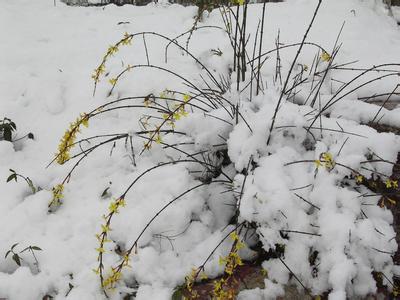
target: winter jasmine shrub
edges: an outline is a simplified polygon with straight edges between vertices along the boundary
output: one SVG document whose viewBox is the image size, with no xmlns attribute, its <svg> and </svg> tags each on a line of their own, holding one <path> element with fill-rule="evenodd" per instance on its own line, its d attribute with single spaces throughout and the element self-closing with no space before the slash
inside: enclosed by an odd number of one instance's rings
<svg viewBox="0 0 400 300">
<path fill-rule="evenodd" d="M 251 6 L 245 0 L 222 4 L 217 10 L 225 28 L 211 28 L 223 33 L 229 47 L 205 59 L 189 46 L 205 27 L 195 24 L 192 29 L 172 39 L 158 32 L 125 33 L 121 40 L 109 47 L 93 74 L 94 92 L 101 93 L 102 104 L 77 118 L 64 134 L 54 161 L 72 167 L 62 182 L 54 187 L 49 207 L 55 214 L 62 203 L 64 188 L 81 162 L 98 152 L 108 158 L 118 151 L 128 155 L 132 164 L 128 167 L 132 175 L 120 187 L 120 193 L 109 201 L 97 231 L 97 263 L 93 270 L 100 280 L 99 287 L 107 297 L 130 288 L 135 290 L 147 278 L 136 272 L 135 266 L 173 256 L 186 268 L 186 274 L 173 274 L 180 282 L 173 295 L 193 299 L 199 298 L 198 284 L 214 278 L 211 299 L 233 299 L 243 296 L 238 289 L 237 274 L 241 265 L 260 259 L 266 274 L 264 289 L 251 291 L 263 297 L 280 296 L 285 285 L 295 285 L 305 293 L 314 296 L 329 294 L 329 298 L 364 297 L 377 291 L 376 274 L 382 274 L 379 283 L 395 294 L 393 255 L 397 248 L 389 207 L 397 204 L 398 182 L 392 176 L 400 141 L 394 134 L 379 133 L 365 124 L 369 121 L 375 122 L 382 111 L 375 108 L 359 119 L 345 113 L 353 107 L 351 97 L 362 88 L 375 82 L 399 76 L 400 65 L 396 63 L 376 65 L 367 69 L 356 69 L 357 73 L 346 82 L 337 82 L 335 72 L 347 72 L 351 63 L 340 61 L 341 29 L 331 50 L 308 40 L 323 1 L 319 0 L 303 36 L 294 44 L 283 43 L 279 34 L 274 49 L 263 49 L 264 31 L 267 5 L 263 5 L 256 26 L 250 27 L 249 13 Z M 90 123 L 99 126 L 103 115 L 112 114 L 118 117 L 131 117 L 131 111 L 140 116 L 120 133 L 106 132 L 80 137 L 80 131 Z M 186 249 L 185 243 L 178 244 L 182 252 L 173 247 L 171 240 L 191 238 L 196 232 L 202 235 L 197 249 Z M 165 48 L 155 57 L 150 55 L 150 42 L 155 40 L 165 41 Z M 169 85 L 161 89 L 151 86 L 154 73 L 161 79 L 168 78 Z M 193 64 L 199 73 L 195 81 L 184 72 L 186 64 Z M 177 70 L 169 60 L 169 50 L 182 54 L 173 62 L 183 67 Z M 160 243 L 159 254 L 155 251 L 157 237 L 170 241 L 172 250 Z M 219 73 L 213 64 L 220 59 L 226 59 L 225 72 Z M 147 80 L 148 87 L 134 85 L 142 76 Z M 166 225 L 173 226 L 175 234 L 168 235 L 164 230 Z M 112 85 L 105 87 L 100 84 L 105 78 Z M 217 43 L 211 49 L 219 49 Z"/>
</svg>

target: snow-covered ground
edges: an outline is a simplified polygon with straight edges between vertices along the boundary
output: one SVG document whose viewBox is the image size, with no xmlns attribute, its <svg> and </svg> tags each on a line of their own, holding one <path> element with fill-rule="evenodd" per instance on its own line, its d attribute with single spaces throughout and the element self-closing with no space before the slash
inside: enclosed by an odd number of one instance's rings
<svg viewBox="0 0 400 300">
<path fill-rule="evenodd" d="M 201 87 L 204 70 L 174 45 L 169 46 L 167 64 L 164 59 L 166 40 L 150 35 L 136 37 L 106 63 L 108 77 L 99 82 L 94 96 L 92 75 L 110 45 L 120 40 L 125 33 L 154 32 L 173 38 L 192 28 L 196 8 L 165 4 L 151 4 L 145 7 L 69 7 L 59 2 L 54 6 L 52 0 L 1 0 L 0 6 L 0 119 L 7 116 L 17 124 L 15 140 L 32 131 L 35 140 L 25 138 L 15 142 L 0 141 L 0 254 L 2 258 L 14 243 L 16 253 L 33 244 L 43 250 L 34 252 L 39 264 L 28 251 L 22 253 L 20 267 L 9 257 L 0 260 L 0 299 L 40 299 L 47 294 L 59 299 L 104 299 L 99 279 L 93 270 L 97 269 L 98 242 L 95 235 L 99 233 L 111 201 L 119 197 L 139 174 L 160 162 L 185 158 L 173 151 L 154 144 L 151 150 L 139 155 L 144 142 L 133 133 L 142 129 L 139 120 L 147 109 L 113 111 L 89 120 L 89 128 L 82 128 L 82 137 L 104 134 L 129 133 L 133 137 L 134 163 L 130 148 L 122 141 L 95 151 L 79 165 L 64 189 L 63 204 L 54 212 L 47 212 L 53 187 L 61 183 L 74 163 L 47 166 L 57 151 L 59 142 L 70 122 L 80 115 L 112 100 L 127 96 L 158 95 L 167 89 L 191 93 L 181 79 L 164 72 L 135 68 L 120 80 L 111 96 L 108 80 L 128 65 L 147 64 L 145 42 L 150 63 L 174 70 L 190 81 Z M 167 143 L 195 142 L 184 149 L 190 152 L 208 150 L 217 144 L 226 144 L 232 164 L 223 171 L 233 178 L 233 186 L 240 190 L 244 177 L 241 173 L 252 157 L 256 167 L 246 180 L 242 198 L 240 219 L 257 223 L 265 250 L 277 244 L 285 244 L 285 261 L 315 296 L 331 289 L 331 299 L 343 299 L 347 296 L 372 294 L 376 288 L 370 271 L 383 272 L 389 279 L 396 271 L 390 256 L 397 249 L 390 210 L 376 205 L 380 197 L 359 197 L 368 190 L 337 185 L 352 172 L 338 166 L 329 171 L 312 163 L 285 164 L 300 160 L 317 161 L 322 153 L 331 153 L 334 160 L 369 177 L 371 172 L 360 168 L 366 155 L 373 153 L 394 162 L 400 147 L 400 139 L 393 134 L 378 134 L 375 130 L 359 124 L 373 119 L 380 107 L 360 102 L 357 98 L 391 92 L 399 81 L 398 75 L 376 81 L 347 96 L 329 109 L 330 117 L 320 118 L 327 132 L 313 131 L 317 138 L 308 149 L 304 143 L 310 138 L 305 129 L 314 110 L 308 105 L 299 105 L 307 91 L 299 91 L 297 103 L 284 103 L 278 114 L 276 128 L 270 145 L 266 145 L 271 120 L 279 95 L 279 84 L 274 85 L 275 59 L 273 53 L 262 69 L 262 78 L 269 88 L 250 102 L 246 94 L 228 93 L 226 97 L 234 103 L 240 98 L 241 111 L 248 124 L 241 120 L 236 126 L 221 106 L 207 112 L 218 118 L 207 118 L 201 111 L 195 111 L 176 122 L 176 130 L 186 133 L 185 137 L 163 137 Z M 165 210 L 142 236 L 137 252 L 131 256 L 131 267 L 123 270 L 123 279 L 109 296 L 118 300 L 138 287 L 136 299 L 170 299 L 173 289 L 184 282 L 192 267 L 198 267 L 232 227 L 226 226 L 232 216 L 235 192 L 225 193 L 226 185 L 216 184 L 196 189 Z M 307 39 L 331 52 L 343 22 L 344 27 L 339 40 L 342 45 L 335 63 L 355 62 L 351 68 L 368 68 L 379 64 L 400 62 L 400 31 L 394 19 L 389 17 L 381 4 L 372 0 L 325 0 Z M 121 259 L 115 248 L 127 249 L 161 207 L 188 189 L 200 183 L 188 162 L 159 168 L 146 175 L 126 196 L 126 206 L 113 218 L 104 260 L 107 270 Z M 318 1 L 290 0 L 284 3 L 268 3 L 263 48 L 272 50 L 279 30 L 281 44 L 300 42 Z M 190 39 L 189 49 L 214 74 L 227 74 L 232 63 L 232 48 L 224 31 L 211 27 L 199 29 Z M 278 259 L 263 264 L 269 275 L 266 291 L 255 291 L 242 295 L 242 299 L 272 299 L 282 291 L 276 284 L 297 283 Z M 327 102 L 341 81 L 349 81 L 358 71 L 333 70 L 322 89 L 321 105 Z M 227 240 L 215 253 L 205 270 L 208 277 L 215 277 L 224 271 L 217 261 L 229 251 L 231 244 Z M 250 5 L 248 31 L 253 39 L 263 5 Z M 400 109 L 383 110 L 378 115 L 384 123 L 400 126 Z M 10 169 L 30 178 L 41 190 L 33 194 L 22 178 L 6 183 Z M 318 49 L 305 45 L 297 66 L 311 66 Z M 204 16 L 201 26 L 223 26 L 220 13 L 216 10 Z M 296 52 L 295 47 L 281 51 L 283 79 Z M 315 277 L 308 263 L 310 249 L 320 252 L 319 276 Z M 390 177 L 392 165 L 383 163 L 367 163 L 365 167 Z M 290 234 L 290 240 L 281 238 L 279 230 L 312 232 L 321 236 Z M 297 196 L 306 198 L 319 208 L 313 210 Z M 252 250 L 244 249 L 241 253 L 242 258 L 252 258 Z M 311 188 L 298 190 L 296 197 L 292 190 L 312 184 Z M 363 82 L 375 77 L 374 73 L 363 77 Z M 177 40 L 185 47 L 186 36 Z M 213 55 L 211 50 L 220 50 L 223 55 Z"/>
</svg>

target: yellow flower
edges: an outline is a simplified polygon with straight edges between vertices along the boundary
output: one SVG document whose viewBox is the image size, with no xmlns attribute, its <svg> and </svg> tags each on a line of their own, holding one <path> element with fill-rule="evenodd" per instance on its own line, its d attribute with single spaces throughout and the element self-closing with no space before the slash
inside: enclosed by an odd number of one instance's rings
<svg viewBox="0 0 400 300">
<path fill-rule="evenodd" d="M 386 184 L 386 188 L 398 188 L 398 181 L 389 179 L 387 179 L 385 183 Z"/>
<path fill-rule="evenodd" d="M 110 203 L 109 208 L 110 213 L 118 213 L 118 206 L 115 202 L 111 202 L 113 203 Z"/>
<path fill-rule="evenodd" d="M 77 118 L 75 122 L 71 123 L 70 124 L 69 129 L 65 131 L 65 132 L 58 147 L 58 153 L 56 154 L 57 158 L 57 162 L 61 165 L 63 164 L 70 159 L 70 154 L 69 152 L 74 145 L 77 135 L 80 131 L 80 125 L 85 125 L 83 126 L 88 127 L 88 123 L 89 117 L 87 114 L 83 113 Z"/>
<path fill-rule="evenodd" d="M 145 98 L 145 101 L 144 99 L 143 103 L 145 107 L 149 107 L 151 103 L 150 99 L 149 98 Z"/>
<path fill-rule="evenodd" d="M 126 202 L 124 198 L 121 198 L 118 200 L 119 206 L 125 207 L 126 206 Z"/>
<path fill-rule="evenodd" d="M 315 160 L 314 162 L 316 166 L 316 168 L 320 168 L 318 167 L 322 166 L 321 161 L 319 160 Z"/>
<path fill-rule="evenodd" d="M 321 60 L 325 62 L 327 62 L 331 60 L 331 58 L 330 54 L 324 51 L 323 52 L 321 55 Z"/>
<path fill-rule="evenodd" d="M 109 78 L 109 83 L 114 86 L 117 82 L 118 79 L 116 78 L 111 78 L 110 80 Z"/>
<path fill-rule="evenodd" d="M 392 182 L 389 178 L 387 181 L 386 179 L 385 185 L 386 183 L 386 188 L 392 188 Z"/>
<path fill-rule="evenodd" d="M 102 224 L 101 226 L 103 234 L 104 233 L 106 233 L 110 231 L 111 230 L 109 226 L 107 225 Z"/>
<path fill-rule="evenodd" d="M 99 268 L 95 269 L 92 269 L 93 272 L 97 275 L 101 274 L 100 273 L 100 272 Z"/>
<path fill-rule="evenodd" d="M 130 35 L 126 32 L 124 34 L 124 38 L 125 39 L 121 40 L 121 44 L 124 45 L 130 45 L 132 40 L 132 36 Z"/>
<path fill-rule="evenodd" d="M 162 140 L 160 134 L 157 134 L 157 135 L 154 141 L 158 144 L 161 144 L 162 142 Z"/>
<path fill-rule="evenodd" d="M 325 168 L 329 170 L 333 169 L 335 165 L 335 161 L 333 159 L 332 154 L 328 153 L 330 152 L 325 152 L 320 155 L 321 164 L 322 162 L 325 167 Z"/>
<path fill-rule="evenodd" d="M 359 175 L 356 175 L 355 179 L 356 183 L 362 183 L 364 179 L 364 178 L 361 174 L 357 174 Z"/>
<path fill-rule="evenodd" d="M 326 152 L 322 153 L 322 158 L 326 161 L 333 161 L 332 155 L 330 153 Z"/>
<path fill-rule="evenodd" d="M 102 283 L 103 287 L 107 288 L 112 289 L 114 288 L 116 283 L 119 281 L 122 276 L 121 271 L 117 270 L 119 269 L 113 269 L 112 267 L 111 274 L 111 275 L 105 279 Z"/>
<path fill-rule="evenodd" d="M 233 231 L 230 235 L 230 238 L 234 241 L 240 240 L 239 239 L 239 237 L 237 233 L 235 232 L 237 231 Z"/>
<path fill-rule="evenodd" d="M 176 127 L 174 121 L 175 120 L 172 120 L 167 123 L 170 127 L 171 125 L 172 130 L 173 129 Z"/>
<path fill-rule="evenodd" d="M 53 186 L 52 193 L 53 195 L 52 200 L 49 205 L 49 206 L 54 205 L 60 205 L 61 203 L 62 198 L 64 197 L 63 193 L 64 189 L 64 185 L 63 184 L 59 184 L 54 187 Z"/>
<path fill-rule="evenodd" d="M 100 253 L 104 253 L 105 251 L 106 250 L 102 247 L 98 247 L 100 248 L 96 248 L 96 251 Z"/>
<path fill-rule="evenodd" d="M 176 112 L 173 114 L 173 118 L 176 120 L 180 120 L 181 116 L 180 117 L 180 113 Z"/>
<path fill-rule="evenodd" d="M 169 92 L 168 90 L 165 90 L 160 93 L 160 98 L 164 99 L 168 97 L 167 96 Z"/>
<path fill-rule="evenodd" d="M 188 113 L 185 109 L 183 105 L 180 107 L 180 114 L 185 117 L 189 114 Z"/>
<path fill-rule="evenodd" d="M 232 0 L 233 4 L 242 5 L 246 4 L 245 3 L 245 0 Z"/>
<path fill-rule="evenodd" d="M 113 55 L 119 51 L 119 49 L 117 45 L 110 45 L 107 52 L 107 55 Z"/>
<path fill-rule="evenodd" d="M 89 122 L 89 117 L 88 115 L 84 113 L 85 114 L 81 114 L 81 122 L 84 127 L 88 128 L 89 125 L 88 120 Z"/>
<path fill-rule="evenodd" d="M 236 245 L 236 249 L 239 250 L 243 248 L 245 247 L 243 246 L 245 246 L 243 242 L 238 241 Z"/>
</svg>

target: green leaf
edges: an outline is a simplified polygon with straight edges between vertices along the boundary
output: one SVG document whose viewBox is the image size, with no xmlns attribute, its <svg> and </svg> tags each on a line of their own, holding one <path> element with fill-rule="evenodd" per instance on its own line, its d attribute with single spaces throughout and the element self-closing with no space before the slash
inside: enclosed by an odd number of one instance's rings
<svg viewBox="0 0 400 300">
<path fill-rule="evenodd" d="M 31 249 L 39 251 L 43 251 L 42 250 L 40 247 L 36 246 L 31 246 Z"/>
<path fill-rule="evenodd" d="M 36 192 L 36 189 L 32 181 L 28 176 L 26 179 L 26 180 L 28 184 L 28 185 L 31 189 L 33 194 L 37 193 Z"/>
<path fill-rule="evenodd" d="M 17 182 L 17 178 L 16 174 L 12 174 L 7 178 L 7 182 L 11 182 L 9 181 L 14 180 Z"/>
<path fill-rule="evenodd" d="M 108 186 L 103 192 L 101 195 L 101 198 L 104 198 L 108 196 L 108 192 L 109 188 Z"/>
<path fill-rule="evenodd" d="M 11 249 L 10 251 L 9 249 L 5 255 L 5 258 L 7 258 L 7 256 L 11 253 Z"/>
<path fill-rule="evenodd" d="M 12 140 L 12 134 L 10 129 L 8 128 L 4 128 L 3 134 L 4 140 L 11 142 Z"/>
<path fill-rule="evenodd" d="M 181 300 L 183 299 L 182 290 L 180 289 L 176 289 L 178 290 L 175 290 L 172 296 L 171 300 Z"/>
<path fill-rule="evenodd" d="M 19 258 L 18 254 L 13 254 L 12 258 L 18 266 L 22 266 L 21 265 L 20 256 Z"/>
<path fill-rule="evenodd" d="M 16 243 L 12 245 L 11 250 L 12 250 L 20 243 Z"/>
</svg>

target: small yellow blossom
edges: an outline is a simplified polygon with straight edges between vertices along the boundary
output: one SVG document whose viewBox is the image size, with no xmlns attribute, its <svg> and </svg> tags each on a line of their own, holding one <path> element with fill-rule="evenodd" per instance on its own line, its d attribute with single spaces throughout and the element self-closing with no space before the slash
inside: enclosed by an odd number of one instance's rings
<svg viewBox="0 0 400 300">
<path fill-rule="evenodd" d="M 179 112 L 177 112 L 173 114 L 173 119 L 178 120 L 180 120 L 181 116 Z"/>
<path fill-rule="evenodd" d="M 157 134 L 157 135 L 154 141 L 158 144 L 161 144 L 162 142 L 162 140 L 160 134 Z"/>
<path fill-rule="evenodd" d="M 118 205 L 116 203 L 112 202 L 109 206 L 109 209 L 110 213 L 118 213 Z"/>
<path fill-rule="evenodd" d="M 107 52 L 107 55 L 113 55 L 119 51 L 119 49 L 117 45 L 110 45 Z"/>
<path fill-rule="evenodd" d="M 356 183 L 362 183 L 364 179 L 364 177 L 360 174 L 359 174 L 355 176 L 355 179 Z"/>
<path fill-rule="evenodd" d="M 326 169 L 331 170 L 335 167 L 335 161 L 333 159 L 332 154 L 328 153 L 330 152 L 325 152 L 320 155 L 320 162 L 324 165 Z"/>
<path fill-rule="evenodd" d="M 53 187 L 52 191 L 52 195 L 53 195 L 52 199 L 49 205 L 49 207 L 53 205 L 60 205 L 62 200 L 64 196 L 63 193 L 64 189 L 64 185 L 63 184 L 59 184 L 54 187 Z"/>
<path fill-rule="evenodd" d="M 88 125 L 89 115 L 82 113 L 76 120 L 76 121 L 70 124 L 69 128 L 64 134 L 63 138 L 62 138 L 58 147 L 58 153 L 56 154 L 57 160 L 58 163 L 62 165 L 63 164 L 70 159 L 70 153 L 69 153 L 71 149 L 74 145 L 77 135 L 80 131 L 80 125 L 85 125 L 83 126 L 88 127 Z"/>
<path fill-rule="evenodd" d="M 245 3 L 245 0 L 232 0 L 233 4 L 242 5 L 246 4 Z"/>
<path fill-rule="evenodd" d="M 100 269 L 98 268 L 96 269 L 92 269 L 93 272 L 97 275 L 101 274 L 100 273 Z"/>
<path fill-rule="evenodd" d="M 111 78 L 110 80 L 109 78 L 109 83 L 114 86 L 117 82 L 118 79 L 116 78 Z"/>
<path fill-rule="evenodd" d="M 328 53 L 324 51 L 323 52 L 321 55 L 321 57 L 322 61 L 327 62 L 329 62 L 331 59 L 331 55 Z"/>
<path fill-rule="evenodd" d="M 110 231 L 111 230 L 109 226 L 107 225 L 102 224 L 101 226 L 103 234 L 104 233 L 106 233 Z"/>
<path fill-rule="evenodd" d="M 387 189 L 388 188 L 398 188 L 398 181 L 389 179 L 387 179 L 385 183 Z"/>
<path fill-rule="evenodd" d="M 105 249 L 102 247 L 98 247 L 100 248 L 96 248 L 96 251 L 100 253 L 105 253 Z"/>
<path fill-rule="evenodd" d="M 322 164 L 320 160 L 314 160 L 314 162 L 316 166 L 316 168 L 318 168 L 322 166 Z"/>
</svg>

